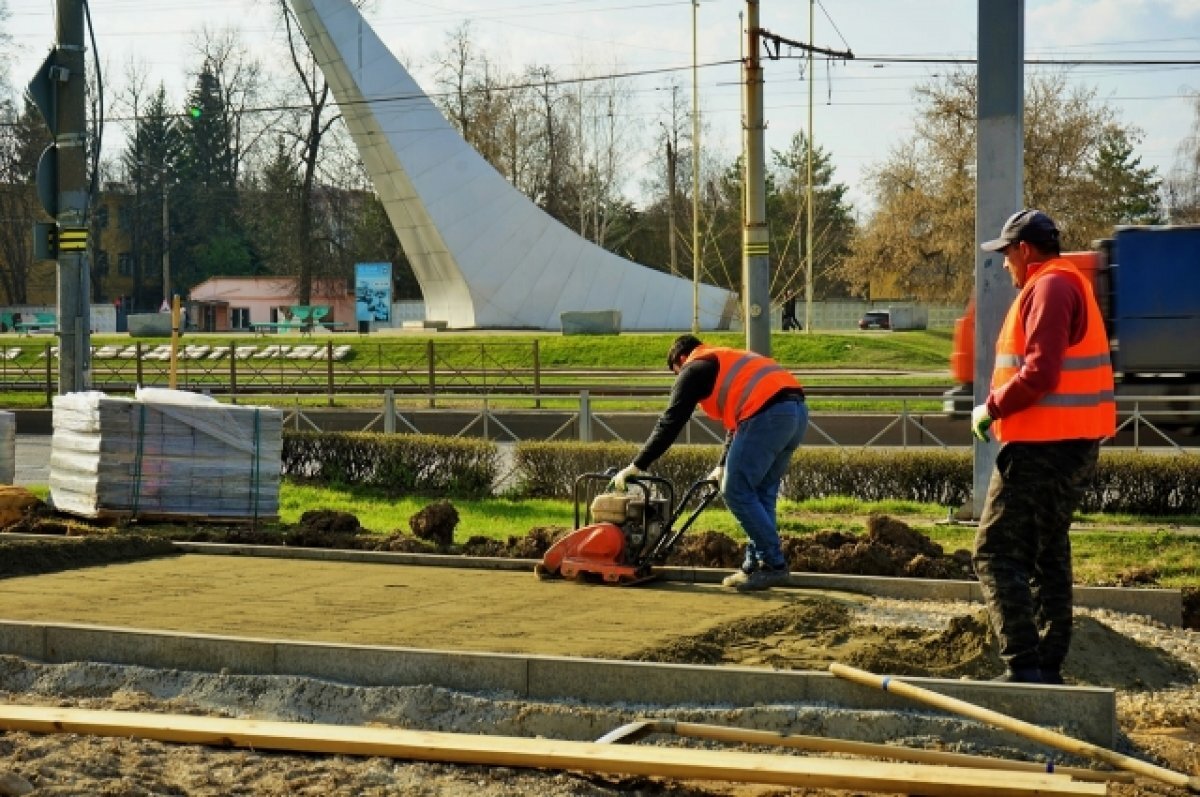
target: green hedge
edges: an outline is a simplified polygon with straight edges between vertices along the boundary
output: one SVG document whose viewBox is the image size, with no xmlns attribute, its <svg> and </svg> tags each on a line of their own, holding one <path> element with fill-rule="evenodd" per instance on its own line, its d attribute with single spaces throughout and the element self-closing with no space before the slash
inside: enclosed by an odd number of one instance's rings
<svg viewBox="0 0 1200 797">
<path fill-rule="evenodd" d="M 973 487 L 973 454 L 967 449 L 838 449 L 803 446 L 797 450 L 781 490 L 782 497 L 797 500 L 842 496 L 871 501 L 907 500 L 959 508 L 970 500 Z M 1082 497 L 1081 511 L 1161 516 L 1200 515 L 1200 457 L 1103 450 L 1095 479 Z M 519 443 L 516 448 L 516 465 L 520 478 L 519 493 L 530 496 L 569 497 L 576 475 L 628 464 L 639 448 L 636 444 Z M 706 474 L 716 462 L 721 447 L 695 445 L 674 447 L 653 469 L 653 473 L 672 480 L 680 489 Z"/>
<path fill-rule="evenodd" d="M 620 469 L 629 464 L 640 449 L 639 445 L 624 443 L 526 442 L 516 445 L 514 466 L 518 474 L 517 492 L 523 496 L 571 498 L 575 478 L 584 473 L 601 473 L 610 468 Z M 717 463 L 722 447 L 715 445 L 687 445 L 673 448 L 655 464 L 652 474 L 670 480 L 679 491 L 708 474 Z"/>
<path fill-rule="evenodd" d="M 489 441 L 431 436 L 364 433 L 284 432 L 283 474 L 297 479 L 377 488 L 392 494 L 479 497 L 492 495 L 501 468 L 498 447 Z M 972 453 L 965 449 L 838 449 L 802 446 L 796 453 L 781 489 L 782 497 L 797 500 L 842 496 L 871 501 L 906 500 L 958 508 L 969 500 L 972 489 Z M 1200 457 L 1103 450 L 1096 477 L 1085 493 L 1081 511 L 1161 516 L 1200 515 Z M 521 442 L 514 449 L 517 496 L 570 498 L 577 475 L 627 466 L 640 447 L 630 443 Z M 677 445 L 652 468 L 653 474 L 669 479 L 681 490 L 710 472 L 720 455 L 719 445 Z"/>
<path fill-rule="evenodd" d="M 359 432 L 286 432 L 283 437 L 283 474 L 297 479 L 325 483 L 371 487 L 392 495 L 415 494 L 434 496 L 483 497 L 491 495 L 499 474 L 499 454 L 497 446 L 491 441 L 423 435 L 382 434 Z"/>
<path fill-rule="evenodd" d="M 971 490 L 971 461 L 969 453 L 922 450 L 918 451 L 846 450 L 801 447 L 796 453 L 780 494 L 784 497 L 797 500 L 835 496 L 851 496 L 869 500 L 903 499 L 959 506 L 965 501 Z M 520 477 L 518 490 L 522 495 L 544 497 L 570 497 L 575 476 L 587 472 L 601 472 L 610 467 L 622 468 L 630 462 L 640 446 L 622 443 L 577 443 L 533 442 L 517 444 L 515 465 Z M 674 447 L 652 467 L 653 474 L 671 480 L 680 490 L 708 473 L 716 465 L 722 448 L 718 445 L 690 445 Z"/>
</svg>

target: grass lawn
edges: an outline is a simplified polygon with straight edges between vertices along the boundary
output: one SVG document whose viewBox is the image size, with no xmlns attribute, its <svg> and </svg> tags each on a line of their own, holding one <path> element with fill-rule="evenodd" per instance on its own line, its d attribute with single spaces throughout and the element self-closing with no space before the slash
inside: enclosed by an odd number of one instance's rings
<svg viewBox="0 0 1200 797">
<path fill-rule="evenodd" d="M 441 367 L 478 364 L 485 349 L 487 362 L 497 367 L 530 367 L 533 341 L 537 339 L 541 366 L 547 369 L 608 369 L 643 368 L 665 371 L 665 354 L 678 333 L 648 333 L 632 332 L 603 336 L 568 336 L 543 332 L 482 334 L 471 332 L 408 332 L 402 334 L 336 335 L 329 339 L 336 345 L 351 345 L 351 359 L 358 365 L 425 363 L 427 344 L 433 341 Z M 941 328 L 900 332 L 871 332 L 851 331 L 773 334 L 771 340 L 772 356 L 792 368 L 885 368 L 939 371 L 947 370 L 952 340 L 952 329 Z M 188 334 L 181 339 L 180 346 L 205 344 L 211 346 L 325 345 L 327 338 L 282 335 L 255 338 L 245 334 Z M 148 349 L 170 342 L 163 338 L 135 338 L 122 334 L 92 335 L 92 346 L 127 346 L 140 342 Z M 707 344 L 745 347 L 745 336 L 739 332 L 706 332 L 700 336 Z M 25 345 L 29 339 L 14 336 L 13 345 Z"/>
<path fill-rule="evenodd" d="M 1165 519 L 1088 515 L 1078 521 L 1072 536 L 1076 582 L 1092 584 L 1114 584 L 1119 574 L 1139 567 L 1157 571 L 1158 584 L 1165 587 L 1200 586 L 1200 536 L 1177 530 L 1180 525 L 1200 525 L 1200 518 L 1177 518 Z M 896 501 L 870 503 L 847 498 L 780 503 L 780 524 L 783 534 L 811 534 L 824 529 L 863 534 L 870 514 L 889 514 L 928 536 L 948 553 L 958 549 L 971 549 L 975 531 L 972 526 L 943 524 L 947 512 L 941 505 Z M 362 491 L 297 485 L 285 482 L 281 490 L 281 521 L 295 524 L 306 509 L 321 508 L 355 513 L 363 527 L 384 535 L 399 530 L 409 533 L 408 519 L 434 499 L 418 497 L 387 498 Z M 459 544 L 474 535 L 504 540 L 511 536 L 523 537 L 531 528 L 549 526 L 574 527 L 573 507 L 569 501 L 495 498 L 475 500 L 453 499 L 461 520 L 454 536 Z M 730 514 L 724 509 L 709 509 L 697 521 L 692 529 L 721 531 L 741 540 L 742 536 Z"/>
</svg>

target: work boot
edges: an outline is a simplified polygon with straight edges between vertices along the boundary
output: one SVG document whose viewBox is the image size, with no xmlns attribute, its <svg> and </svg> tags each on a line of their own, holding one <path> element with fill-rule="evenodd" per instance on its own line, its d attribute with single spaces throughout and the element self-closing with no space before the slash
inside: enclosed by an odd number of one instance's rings
<svg viewBox="0 0 1200 797">
<path fill-rule="evenodd" d="M 734 586 L 739 592 L 762 591 L 774 586 L 787 585 L 790 581 L 790 572 L 786 566 L 775 568 L 764 566 L 748 575 L 744 582 L 738 583 Z"/>
<path fill-rule="evenodd" d="M 1064 679 L 1059 669 L 1040 669 L 1041 682 L 1045 684 L 1058 685 L 1064 685 Z"/>
<path fill-rule="evenodd" d="M 993 682 L 1000 683 L 1043 683 L 1041 670 L 1034 668 L 1017 668 L 1015 669 L 1010 669 L 1002 675 L 992 679 Z"/>
</svg>

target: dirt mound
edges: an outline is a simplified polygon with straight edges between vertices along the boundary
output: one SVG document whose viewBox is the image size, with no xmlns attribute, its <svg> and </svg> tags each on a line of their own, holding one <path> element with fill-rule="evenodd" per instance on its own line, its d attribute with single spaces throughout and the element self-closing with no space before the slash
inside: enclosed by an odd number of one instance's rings
<svg viewBox="0 0 1200 797">
<path fill-rule="evenodd" d="M 711 531 L 683 535 L 666 563 L 674 566 L 687 567 L 732 568 L 738 567 L 742 562 L 744 546 L 737 543 L 727 535 Z"/>
<path fill-rule="evenodd" d="M 783 540 L 784 552 L 793 571 L 883 576 L 953 579 L 974 578 L 969 551 L 957 551 L 948 557 L 940 546 L 902 522 L 880 514 L 869 519 L 867 534 L 859 535 L 836 531 L 822 531 L 811 537 L 784 536 Z"/>
<path fill-rule="evenodd" d="M 459 514 L 453 505 L 447 500 L 441 500 L 426 506 L 409 518 L 409 527 L 417 538 L 430 541 L 443 548 L 449 547 L 453 542 L 453 535 L 459 521 Z"/>
<path fill-rule="evenodd" d="M 834 661 L 879 673 L 924 677 L 988 679 L 1005 671 L 984 610 L 950 619 L 944 628 L 930 631 L 912 627 L 880 627 L 852 624 L 849 605 L 831 599 L 803 597 L 785 607 L 749 619 L 721 625 L 701 635 L 674 639 L 662 645 L 642 649 L 626 657 L 633 660 L 672 663 L 764 666 L 792 670 L 824 670 Z M 1122 635 L 1092 617 L 1076 616 L 1073 627 L 1073 644 L 1063 672 L 1067 681 L 1095 686 L 1152 691 L 1190 680 L 1191 670 L 1186 663 Z"/>
<path fill-rule="evenodd" d="M 94 535 L 47 540 L 0 540 L 0 577 L 6 577 L 41 574 L 89 566 L 131 561 L 176 554 L 176 550 L 169 540 L 135 535 L 120 534 L 103 536 Z"/>
<path fill-rule="evenodd" d="M 345 542 L 362 531 L 359 521 L 353 514 L 330 510 L 310 510 L 303 514 L 298 525 L 286 532 L 284 539 L 285 545 L 301 547 L 346 547 Z"/>
</svg>

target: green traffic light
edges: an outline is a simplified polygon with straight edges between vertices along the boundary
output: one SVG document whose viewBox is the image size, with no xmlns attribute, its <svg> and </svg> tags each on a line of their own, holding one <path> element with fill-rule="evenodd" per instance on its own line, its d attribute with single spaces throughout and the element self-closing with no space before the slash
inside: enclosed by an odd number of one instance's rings
<svg viewBox="0 0 1200 797">
<path fill-rule="evenodd" d="M 197 107 L 190 107 L 189 110 L 189 114 L 193 119 L 197 119 L 201 117 L 202 113 L 201 109 Z"/>
</svg>

